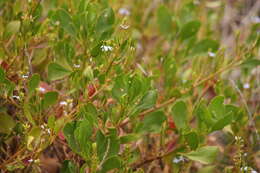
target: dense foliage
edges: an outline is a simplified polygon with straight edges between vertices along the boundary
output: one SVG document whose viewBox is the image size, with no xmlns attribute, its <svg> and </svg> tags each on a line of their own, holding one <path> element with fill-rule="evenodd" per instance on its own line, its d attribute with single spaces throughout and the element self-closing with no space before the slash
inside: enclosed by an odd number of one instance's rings
<svg viewBox="0 0 260 173">
<path fill-rule="evenodd" d="M 244 6 L 246 2 L 242 1 L 172 0 L 110 0 L 0 0 L 0 7 L 0 168 L 1 172 L 38 172 L 95 173 L 118 172 L 122 173 L 161 172 L 197 172 L 201 173 L 220 172 L 255 172 L 260 169 L 259 134 L 260 117 L 260 87 L 259 54 L 260 40 L 259 34 L 260 20 L 257 16 L 259 2 Z M 237 10 L 237 16 L 231 15 L 233 10 Z"/>
</svg>

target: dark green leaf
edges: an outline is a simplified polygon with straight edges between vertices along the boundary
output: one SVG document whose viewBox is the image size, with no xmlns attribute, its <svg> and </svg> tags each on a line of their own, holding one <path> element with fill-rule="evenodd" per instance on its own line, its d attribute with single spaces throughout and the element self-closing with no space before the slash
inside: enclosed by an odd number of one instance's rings
<svg viewBox="0 0 260 173">
<path fill-rule="evenodd" d="M 75 139 L 74 132 L 76 128 L 77 124 L 76 122 L 70 122 L 72 123 L 67 123 L 63 129 L 63 132 L 67 142 L 68 142 L 68 144 L 73 151 L 77 153 L 81 150 L 80 149 Z"/>
<path fill-rule="evenodd" d="M 217 121 L 213 126 L 211 131 L 213 132 L 214 131 L 223 129 L 223 128 L 232 122 L 233 118 L 233 112 L 229 112 L 227 115 Z"/>
<path fill-rule="evenodd" d="M 76 173 L 77 172 L 77 168 L 75 164 L 72 162 L 68 160 L 65 160 L 62 165 L 62 167 L 60 171 L 62 173 Z"/>
<path fill-rule="evenodd" d="M 100 162 L 102 160 L 107 148 L 106 149 L 107 145 L 107 141 L 106 138 L 103 133 L 99 130 L 96 135 L 97 149 L 97 154 L 99 158 Z"/>
<path fill-rule="evenodd" d="M 116 168 L 120 168 L 121 167 L 121 163 L 118 156 L 114 156 L 109 158 L 103 163 L 101 171 L 101 173 L 106 173 L 111 170 Z"/>
<path fill-rule="evenodd" d="M 81 153 L 80 154 L 86 157 L 86 158 L 90 156 L 91 146 L 91 142 L 90 138 L 92 134 L 92 127 L 89 122 L 85 120 L 86 121 L 84 121 L 77 123 L 77 127 L 74 132 L 75 139 L 79 145 L 80 149 L 81 149 Z"/>
<path fill-rule="evenodd" d="M 5 74 L 4 70 L 0 67 L 0 83 L 4 82 L 5 80 Z"/>
<path fill-rule="evenodd" d="M 204 101 L 201 101 L 196 107 L 194 112 L 195 112 L 196 115 L 198 119 L 198 126 L 200 129 L 200 130 L 204 131 L 203 128 L 204 123 L 209 130 L 212 126 L 214 122 L 212 117 Z"/>
<path fill-rule="evenodd" d="M 194 20 L 195 21 L 191 21 L 185 24 L 184 25 L 181 29 L 180 34 L 180 38 L 183 40 L 187 39 L 195 35 L 196 35 L 196 34 L 199 30 L 201 24 L 200 21 Z"/>
<path fill-rule="evenodd" d="M 52 105 L 53 105 L 57 102 L 58 98 L 58 93 L 56 92 L 46 92 L 48 93 L 44 94 L 43 101 L 43 108 L 45 109 Z"/>
<path fill-rule="evenodd" d="M 192 150 L 194 150 L 198 147 L 199 143 L 199 138 L 196 132 L 191 132 L 185 135 L 185 139 Z"/>
</svg>

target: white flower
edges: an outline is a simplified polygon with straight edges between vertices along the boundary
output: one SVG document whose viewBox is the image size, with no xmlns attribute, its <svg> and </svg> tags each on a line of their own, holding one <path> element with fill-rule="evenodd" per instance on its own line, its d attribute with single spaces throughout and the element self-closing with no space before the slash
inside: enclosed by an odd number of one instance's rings
<svg viewBox="0 0 260 173">
<path fill-rule="evenodd" d="M 102 45 L 101 48 L 102 51 L 105 52 L 112 51 L 113 49 L 113 47 L 105 45 Z"/>
<path fill-rule="evenodd" d="M 30 77 L 29 76 L 25 74 L 21 76 L 23 77 L 22 78 L 26 79 L 26 78 Z"/>
<path fill-rule="evenodd" d="M 259 173 L 257 171 L 253 170 L 251 170 L 251 173 Z"/>
<path fill-rule="evenodd" d="M 129 25 L 125 25 L 121 24 L 120 27 L 125 30 L 129 28 L 130 26 Z"/>
<path fill-rule="evenodd" d="M 62 107 L 64 105 L 65 107 L 68 103 L 65 101 L 61 101 L 60 104 Z"/>
<path fill-rule="evenodd" d="M 215 57 L 217 55 L 213 52 L 208 52 L 209 57 Z"/>
<path fill-rule="evenodd" d="M 184 161 L 184 157 L 182 156 L 178 156 L 180 157 L 176 157 L 173 159 L 173 163 L 178 163 Z"/>
<path fill-rule="evenodd" d="M 72 65 L 76 68 L 80 68 L 80 66 L 81 65 L 77 64 Z"/>
<path fill-rule="evenodd" d="M 245 83 L 243 86 L 244 89 L 249 89 L 250 88 L 250 84 L 249 83 Z"/>
<path fill-rule="evenodd" d="M 120 15 L 129 16 L 130 15 L 130 11 L 128 9 L 124 8 L 120 8 L 118 12 L 119 12 Z"/>
<path fill-rule="evenodd" d="M 39 87 L 39 91 L 41 92 L 45 92 L 47 90 L 45 88 L 41 87 Z"/>
<path fill-rule="evenodd" d="M 28 162 L 30 162 L 30 163 L 34 161 L 33 159 L 29 159 Z"/>
<path fill-rule="evenodd" d="M 51 133 L 50 129 L 47 129 L 47 133 L 50 134 Z"/>
<path fill-rule="evenodd" d="M 15 95 L 11 96 L 15 99 L 18 99 L 19 101 L 20 97 L 18 96 Z"/>
</svg>

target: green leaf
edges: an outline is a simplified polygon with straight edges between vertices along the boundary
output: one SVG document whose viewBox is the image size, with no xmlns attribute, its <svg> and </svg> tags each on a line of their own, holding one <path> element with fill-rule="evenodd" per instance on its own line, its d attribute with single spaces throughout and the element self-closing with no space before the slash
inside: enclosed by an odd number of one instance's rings
<svg viewBox="0 0 260 173">
<path fill-rule="evenodd" d="M 35 125 L 35 122 L 32 116 L 30 111 L 30 107 L 28 103 L 24 103 L 24 108 L 23 106 L 24 112 L 24 114 L 28 121 L 34 125 Z"/>
<path fill-rule="evenodd" d="M 244 61 L 241 65 L 242 67 L 247 68 L 254 68 L 258 66 L 260 66 L 260 60 L 259 59 L 251 58 L 252 59 L 248 59 Z"/>
<path fill-rule="evenodd" d="M 114 13 L 112 8 L 109 8 L 105 9 L 99 17 L 96 24 L 96 32 L 101 33 L 103 33 L 111 29 L 115 21 L 115 18 Z"/>
<path fill-rule="evenodd" d="M 31 95 L 35 90 L 38 86 L 40 82 L 40 75 L 38 74 L 34 74 L 30 79 L 28 83 L 28 87 L 29 95 Z"/>
<path fill-rule="evenodd" d="M 110 129 L 109 128 L 109 133 L 106 137 L 100 130 L 97 132 L 96 138 L 97 146 L 97 153 L 100 161 L 106 159 L 110 157 L 115 156 L 117 155 L 119 151 L 120 143 L 117 133 L 116 129 L 112 129 L 114 128 Z"/>
<path fill-rule="evenodd" d="M 77 142 L 78 143 L 81 150 L 81 153 L 79 153 L 87 158 L 90 154 L 91 148 L 92 145 L 91 144 L 90 138 L 92 134 L 92 129 L 93 129 L 91 125 L 88 121 L 84 120 L 86 121 L 84 121 L 77 123 L 77 127 L 75 131 L 74 130 L 74 135 Z"/>
<path fill-rule="evenodd" d="M 43 100 L 43 108 L 45 109 L 52 105 L 53 105 L 57 102 L 58 98 L 58 93 L 56 92 L 48 92 L 45 94 L 44 95 L 42 102 Z"/>
<path fill-rule="evenodd" d="M 136 134 L 130 134 L 122 136 L 120 138 L 120 144 L 126 144 L 131 142 L 136 141 L 140 138 L 140 135 Z"/>
<path fill-rule="evenodd" d="M 211 112 L 216 119 L 218 119 L 224 116 L 225 115 L 225 111 L 224 98 L 225 100 L 224 96 L 217 96 L 213 98 L 208 107 L 210 112 Z"/>
<path fill-rule="evenodd" d="M 233 112 L 229 112 L 227 115 L 217 121 L 213 126 L 211 130 L 211 132 L 218 130 L 220 130 L 224 128 L 226 126 L 232 122 L 233 118 Z"/>
<path fill-rule="evenodd" d="M 198 54 L 211 52 L 215 52 L 217 51 L 219 47 L 219 43 L 217 41 L 209 39 L 205 39 L 203 40 L 202 40 L 195 45 L 193 49 L 193 54 Z"/>
<path fill-rule="evenodd" d="M 16 20 L 15 21 L 11 21 L 11 22 L 7 24 L 6 29 L 6 31 L 12 34 L 14 34 L 18 32 L 19 32 L 20 27 L 21 23 L 20 21 Z"/>
<path fill-rule="evenodd" d="M 4 82 L 5 80 L 5 74 L 4 70 L 0 67 L 0 83 Z"/>
<path fill-rule="evenodd" d="M 116 168 L 120 168 L 121 166 L 121 162 L 118 156 L 114 156 L 109 158 L 103 163 L 101 171 L 101 173 L 106 173 L 111 170 Z"/>
<path fill-rule="evenodd" d="M 107 141 L 106 138 L 103 133 L 99 130 L 98 131 L 96 135 L 97 149 L 97 154 L 99 158 L 100 162 L 102 160 L 107 148 L 106 149 L 107 145 Z"/>
<path fill-rule="evenodd" d="M 213 119 L 210 112 L 209 111 L 204 100 L 202 100 L 196 107 L 194 111 L 194 112 L 196 115 L 198 119 L 197 124 L 198 122 L 198 126 L 200 130 L 204 131 L 204 124 L 206 125 L 207 129 L 210 129 L 214 123 Z"/>
<path fill-rule="evenodd" d="M 77 168 L 75 164 L 71 161 L 67 160 L 65 160 L 62 165 L 62 167 L 60 171 L 62 173 L 76 173 L 77 172 Z"/>
<path fill-rule="evenodd" d="M 55 125 L 55 117 L 56 116 L 52 115 L 48 117 L 48 121 L 47 124 L 49 128 L 54 129 Z"/>
<path fill-rule="evenodd" d="M 181 101 L 177 101 L 173 106 L 172 109 L 172 113 L 173 119 L 175 123 L 177 128 L 179 129 L 183 129 L 187 128 L 187 119 L 188 115 L 186 103 L 184 101 L 180 100 Z"/>
<path fill-rule="evenodd" d="M 71 74 L 72 73 L 71 71 L 56 63 L 50 63 L 48 67 L 48 73 L 49 79 L 53 81 L 54 80 L 58 80 L 63 78 Z"/>
<path fill-rule="evenodd" d="M 185 139 L 192 150 L 194 150 L 198 147 L 199 143 L 199 138 L 196 132 L 191 132 L 185 135 Z"/>
<path fill-rule="evenodd" d="M 213 163 L 216 158 L 216 157 L 218 153 L 218 148 L 213 146 L 207 146 L 199 148 L 195 151 L 194 151 L 187 153 L 180 153 L 183 155 L 187 157 L 192 160 L 200 162 L 204 164 L 209 164 Z"/>
<path fill-rule="evenodd" d="M 199 30 L 201 24 L 200 21 L 194 20 L 195 21 L 191 21 L 183 25 L 183 27 L 181 29 L 180 34 L 180 38 L 183 40 L 187 39 L 195 35 L 196 35 L 196 34 Z"/>
<path fill-rule="evenodd" d="M 147 92 L 143 97 L 137 107 L 137 109 L 142 111 L 143 110 L 151 108 L 156 104 L 157 96 L 157 91 L 155 90 L 151 90 Z"/>
<path fill-rule="evenodd" d="M 32 128 L 28 134 L 27 141 L 27 149 L 32 150 L 37 149 L 35 148 L 39 145 L 41 137 L 41 128 L 36 126 Z"/>
<path fill-rule="evenodd" d="M 158 8 L 157 13 L 157 23 L 159 27 L 161 33 L 165 35 L 166 36 L 172 34 L 173 32 L 172 22 L 171 15 L 168 9 L 163 5 L 162 5 Z"/>
<path fill-rule="evenodd" d="M 161 130 L 162 124 L 166 119 L 166 117 L 162 111 L 158 111 L 156 112 L 151 113 L 147 115 L 146 115 L 142 123 L 141 122 L 141 126 L 138 129 L 138 131 L 150 133 L 148 132 L 159 132 Z"/>
<path fill-rule="evenodd" d="M 114 87 L 113 85 L 112 92 L 112 96 L 120 102 L 124 101 L 123 100 L 123 96 L 125 95 L 126 97 L 127 91 L 127 81 L 128 79 L 126 75 L 122 75 L 118 76 L 115 80 Z"/>
<path fill-rule="evenodd" d="M 134 77 L 128 80 L 128 93 L 127 91 L 129 98 L 130 103 L 131 101 L 135 101 L 136 99 L 136 97 L 137 99 L 140 93 L 141 95 L 142 87 L 142 83 L 141 79 L 137 76 L 134 76 Z"/>
<path fill-rule="evenodd" d="M 70 15 L 67 11 L 63 9 L 60 9 L 56 11 L 54 18 L 55 22 L 59 22 L 61 27 L 72 36 L 75 37 L 76 37 L 76 31 L 75 26 Z"/>
<path fill-rule="evenodd" d="M 74 132 L 76 128 L 77 123 L 75 122 L 70 122 L 72 123 L 67 123 L 63 129 L 63 132 L 67 142 L 68 142 L 68 144 L 73 151 L 77 153 L 81 150 L 80 149 L 75 139 Z"/>
<path fill-rule="evenodd" d="M 11 133 L 12 129 L 14 128 L 16 123 L 15 122 L 12 117 L 7 114 L 1 113 L 0 114 L 0 133 L 3 133 L 7 134 Z"/>
</svg>

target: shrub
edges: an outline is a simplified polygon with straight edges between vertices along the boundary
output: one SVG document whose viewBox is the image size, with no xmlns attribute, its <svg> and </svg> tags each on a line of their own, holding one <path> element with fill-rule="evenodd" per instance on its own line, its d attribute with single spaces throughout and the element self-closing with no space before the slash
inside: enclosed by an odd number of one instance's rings
<svg viewBox="0 0 260 173">
<path fill-rule="evenodd" d="M 258 23 L 250 23 L 248 33 L 235 35 L 236 41 L 233 45 L 225 45 L 221 39 L 222 29 L 217 26 L 222 18 L 223 2 L 194 2 L 190 0 L 174 2 L 169 1 L 161 2 L 147 0 L 126 2 L 101 0 L 97 1 L 77 0 L 42 0 L 29 1 L 2 0 L 0 4 L 0 31 L 1 35 L 0 66 L 0 170 L 12 172 L 51 172 L 55 170 L 62 172 L 123 172 L 191 172 L 224 172 L 252 171 L 259 169 L 257 152 L 259 148 L 259 134 L 257 130 L 259 122 L 259 75 L 258 68 L 260 61 L 258 57 L 259 47 Z"/>
</svg>

